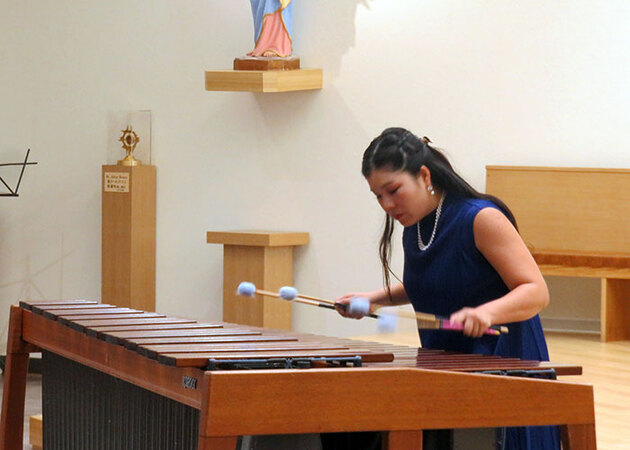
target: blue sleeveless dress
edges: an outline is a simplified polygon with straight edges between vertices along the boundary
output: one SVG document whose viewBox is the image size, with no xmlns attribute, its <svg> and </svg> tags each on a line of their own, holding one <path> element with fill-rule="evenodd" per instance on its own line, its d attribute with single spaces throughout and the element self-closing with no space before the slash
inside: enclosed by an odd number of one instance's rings
<svg viewBox="0 0 630 450">
<path fill-rule="evenodd" d="M 473 228 L 473 221 L 480 210 L 489 207 L 499 209 L 494 203 L 485 200 L 459 197 L 451 194 L 445 198 L 433 243 L 424 251 L 419 251 L 416 225 L 406 227 L 403 233 L 404 265 L 403 283 L 407 294 L 415 310 L 446 317 L 464 307 L 475 307 L 505 295 L 509 290 L 496 271 L 475 246 Z M 529 320 L 507 324 L 510 333 L 497 336 L 485 336 L 478 338 L 471 338 L 457 332 L 442 330 L 419 330 L 420 337 L 423 348 L 546 361 L 550 360 L 539 316 L 537 315 Z M 543 450 L 560 448 L 559 429 L 553 427 L 517 427 L 507 428 L 504 448 L 514 450 Z M 426 244 L 429 240 L 434 227 L 436 210 L 420 221 L 421 240 Z"/>
</svg>

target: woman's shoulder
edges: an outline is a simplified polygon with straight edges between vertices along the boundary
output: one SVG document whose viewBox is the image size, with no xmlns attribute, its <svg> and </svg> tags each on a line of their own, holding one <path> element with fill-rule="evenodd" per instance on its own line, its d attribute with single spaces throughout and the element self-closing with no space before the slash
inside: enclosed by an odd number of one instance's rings
<svg viewBox="0 0 630 450">
<path fill-rule="evenodd" d="M 460 214 L 468 216 L 475 216 L 482 210 L 486 208 L 492 208 L 500 210 L 500 208 L 493 202 L 489 200 L 485 199 L 474 198 L 466 197 L 455 197 L 453 201 L 455 208 Z"/>
<path fill-rule="evenodd" d="M 454 226 L 471 230 L 476 218 L 482 210 L 489 208 L 493 209 L 503 214 L 500 208 L 493 202 L 489 200 L 476 198 L 464 197 L 455 198 L 454 196 L 452 204 L 452 212 L 449 214 L 451 218 L 450 220 Z"/>
</svg>

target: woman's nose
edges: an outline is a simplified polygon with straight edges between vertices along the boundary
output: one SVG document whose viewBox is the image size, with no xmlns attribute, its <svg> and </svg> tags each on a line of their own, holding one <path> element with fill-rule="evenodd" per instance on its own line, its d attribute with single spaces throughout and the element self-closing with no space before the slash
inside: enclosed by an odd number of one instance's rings
<svg viewBox="0 0 630 450">
<path fill-rule="evenodd" d="M 390 196 L 385 197 L 385 195 L 381 200 L 381 205 L 383 209 L 387 212 L 393 208 L 394 207 L 394 203 Z"/>
</svg>

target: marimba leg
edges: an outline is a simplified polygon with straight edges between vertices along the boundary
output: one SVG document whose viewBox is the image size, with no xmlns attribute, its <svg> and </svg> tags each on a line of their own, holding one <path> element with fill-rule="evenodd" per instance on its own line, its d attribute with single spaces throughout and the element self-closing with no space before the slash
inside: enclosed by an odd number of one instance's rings
<svg viewBox="0 0 630 450">
<path fill-rule="evenodd" d="M 238 437 L 234 436 L 226 437 L 206 437 L 200 436 L 198 443 L 198 450 L 235 450 L 237 445 Z"/>
<path fill-rule="evenodd" d="M 567 425 L 561 427 L 561 432 L 562 446 L 563 450 L 593 450 L 597 448 L 596 443 L 596 439 L 595 424 L 578 424 L 576 425 Z"/>
<path fill-rule="evenodd" d="M 392 431 L 386 432 L 383 441 L 383 450 L 422 450 L 423 442 L 422 430 L 412 430 L 410 431 Z"/>
<path fill-rule="evenodd" d="M 0 424 L 0 450 L 22 450 L 23 444 L 24 405 L 29 356 L 29 352 L 38 350 L 21 340 L 22 324 L 22 310 L 16 306 L 11 306 L 9 324 L 9 331 L 7 343 L 7 353 L 5 361 L 2 409 Z"/>
</svg>

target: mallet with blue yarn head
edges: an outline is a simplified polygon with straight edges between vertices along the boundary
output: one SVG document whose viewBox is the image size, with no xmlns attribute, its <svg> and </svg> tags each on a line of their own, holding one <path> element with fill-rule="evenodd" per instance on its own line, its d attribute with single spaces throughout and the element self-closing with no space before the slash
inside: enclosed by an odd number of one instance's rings
<svg viewBox="0 0 630 450">
<path fill-rule="evenodd" d="M 237 290 L 237 294 L 243 296 L 254 297 L 254 296 L 256 292 L 256 288 L 254 284 L 250 282 L 241 282 L 238 287 Z"/>
<path fill-rule="evenodd" d="M 382 333 L 392 333 L 397 330 L 398 316 L 394 314 L 383 313 L 378 315 L 378 321 L 377 326 L 378 330 Z"/>
<path fill-rule="evenodd" d="M 351 299 L 347 309 L 348 313 L 357 318 L 361 318 L 366 316 L 370 316 L 371 304 L 368 298 L 358 296 Z M 395 331 L 397 327 L 398 318 L 395 314 L 383 313 L 372 315 L 377 317 L 377 323 L 378 331 L 384 333 L 391 333 Z"/>
<path fill-rule="evenodd" d="M 283 299 L 290 301 L 293 301 L 298 296 L 298 292 L 296 288 L 289 286 L 284 286 L 279 289 L 279 296 Z"/>
<path fill-rule="evenodd" d="M 256 287 L 254 283 L 248 282 L 241 282 L 237 289 L 237 295 L 245 296 L 249 297 L 253 297 L 257 294 L 265 296 L 269 296 L 278 298 L 279 294 L 274 292 L 258 289 Z"/>
<path fill-rule="evenodd" d="M 331 309 L 341 309 L 348 312 L 356 318 L 360 318 L 366 316 L 379 319 L 379 331 L 391 331 L 397 327 L 397 317 L 415 318 L 419 329 L 440 329 L 458 331 L 465 329 L 462 324 L 454 323 L 447 319 L 430 314 L 419 312 L 411 312 L 400 310 L 384 312 L 377 314 L 370 312 L 371 305 L 368 299 L 361 297 L 354 297 L 349 304 L 335 302 L 331 300 L 299 294 L 296 288 L 289 286 L 282 287 L 278 293 L 256 289 L 254 284 L 249 282 L 242 282 L 237 289 L 237 294 L 253 297 L 256 293 L 320 307 Z M 483 333 L 489 335 L 497 335 L 508 332 L 508 328 L 504 326 L 491 326 Z"/>
<path fill-rule="evenodd" d="M 386 311 L 378 309 L 378 313 L 370 312 L 372 306 L 367 298 L 361 297 L 356 297 L 352 298 L 349 304 L 335 302 L 317 297 L 307 296 L 303 294 L 298 294 L 296 289 L 292 287 L 285 287 L 292 297 L 305 298 L 328 304 L 349 312 L 355 318 L 360 318 L 366 316 L 379 319 L 379 323 L 378 327 L 380 331 L 387 332 L 391 332 L 396 328 L 398 317 L 403 317 L 416 319 L 418 328 L 425 329 L 440 329 L 458 331 L 463 331 L 464 327 L 462 324 L 452 322 L 446 318 L 441 317 L 431 314 L 420 312 L 413 312 L 402 310 L 390 310 Z M 507 327 L 495 325 L 488 328 L 484 333 L 488 335 L 498 335 L 509 331 Z"/>
<path fill-rule="evenodd" d="M 367 316 L 378 319 L 378 331 L 385 333 L 390 333 L 396 330 L 398 317 L 396 315 L 387 313 L 378 315 L 370 313 L 371 305 L 369 299 L 359 296 L 352 298 L 348 304 L 332 302 L 332 301 L 309 296 L 299 295 L 297 289 L 291 286 L 284 286 L 279 291 L 280 297 L 290 301 L 303 297 L 313 301 L 317 301 L 319 306 L 334 309 L 340 308 L 346 311 L 355 318 L 361 318 Z"/>
<path fill-rule="evenodd" d="M 267 296 L 283 299 L 311 305 L 323 307 L 331 309 L 335 309 L 334 306 L 307 299 L 300 298 L 293 294 L 292 288 L 288 287 L 281 288 L 282 294 L 264 290 L 257 289 L 253 283 L 249 282 L 241 282 L 237 289 L 237 294 L 244 296 L 253 297 L 257 294 Z M 294 294 L 298 294 L 296 290 Z"/>
<path fill-rule="evenodd" d="M 352 314 L 360 318 L 366 315 L 375 318 L 378 316 L 370 313 L 369 308 L 370 310 L 369 300 L 362 297 L 353 298 L 349 305 L 328 300 L 316 297 L 303 295 L 298 293 L 297 289 L 291 286 L 285 286 L 280 288 L 279 292 L 279 296 L 284 299 L 290 301 L 299 301 L 305 299 L 316 303 L 307 303 L 329 309 L 340 309 L 349 311 Z"/>
</svg>

